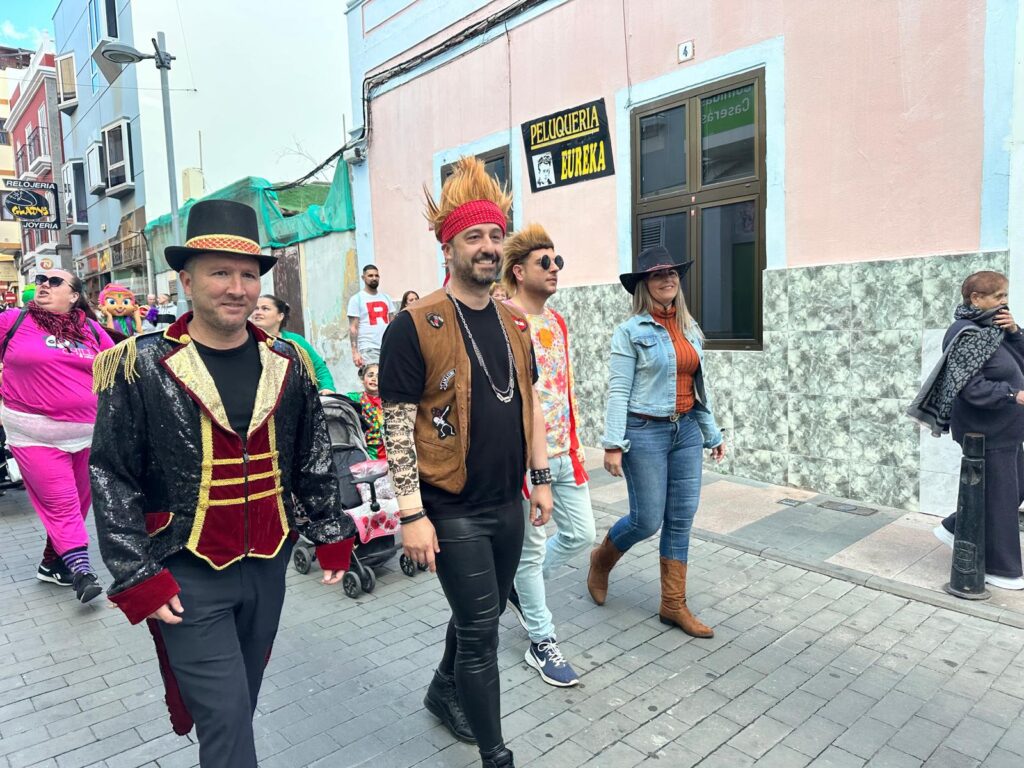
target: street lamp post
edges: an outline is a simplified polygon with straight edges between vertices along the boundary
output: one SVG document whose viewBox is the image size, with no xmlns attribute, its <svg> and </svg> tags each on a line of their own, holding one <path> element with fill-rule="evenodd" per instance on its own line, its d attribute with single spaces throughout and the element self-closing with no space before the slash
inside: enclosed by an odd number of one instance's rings
<svg viewBox="0 0 1024 768">
<path fill-rule="evenodd" d="M 131 46 L 119 43 L 108 43 L 101 52 L 102 57 L 113 63 L 121 65 L 137 63 L 145 59 L 153 59 L 160 74 L 162 102 L 165 134 L 165 145 L 167 160 L 171 218 L 173 242 L 177 245 L 181 245 L 177 188 L 168 75 L 174 57 L 165 49 L 165 35 L 161 30 L 152 41 L 155 53 L 151 55 L 143 53 Z M 188 305 L 183 293 L 179 289 L 177 306 L 180 315 L 188 310 Z M 154 258 L 151 252 L 149 258 Z"/>
</svg>

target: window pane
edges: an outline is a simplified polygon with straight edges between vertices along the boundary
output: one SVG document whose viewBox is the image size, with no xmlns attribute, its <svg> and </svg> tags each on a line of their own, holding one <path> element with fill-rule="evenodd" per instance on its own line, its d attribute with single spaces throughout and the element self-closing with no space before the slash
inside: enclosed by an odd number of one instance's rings
<svg viewBox="0 0 1024 768">
<path fill-rule="evenodd" d="M 755 176 L 755 95 L 753 83 L 701 100 L 701 126 L 702 176 L 704 185 Z"/>
<path fill-rule="evenodd" d="M 107 35 L 112 38 L 118 38 L 116 0 L 105 0 L 105 15 L 107 26 Z"/>
<path fill-rule="evenodd" d="M 90 48 L 94 49 L 98 41 L 101 34 L 100 30 L 99 11 L 98 0 L 89 0 L 88 9 L 90 40 Z"/>
<path fill-rule="evenodd" d="M 124 156 L 124 150 L 122 136 L 122 129 L 120 127 L 109 130 L 107 134 L 107 144 L 108 162 L 112 165 L 123 162 Z"/>
<path fill-rule="evenodd" d="M 708 339 L 750 339 L 754 336 L 757 276 L 757 261 L 756 238 L 757 229 L 755 200 L 704 208 L 701 214 L 701 248 L 700 263 L 701 285 L 701 326 Z"/>
<path fill-rule="evenodd" d="M 76 99 L 75 66 L 75 62 L 73 56 L 69 56 L 59 60 L 58 65 L 58 99 L 60 102 Z"/>
<path fill-rule="evenodd" d="M 504 188 L 508 185 L 508 178 L 506 161 L 504 156 L 500 156 L 492 159 L 485 162 L 485 171 L 490 175 L 495 178 L 501 187 Z"/>
<path fill-rule="evenodd" d="M 679 106 L 662 112 L 640 118 L 640 193 L 643 197 L 685 189 L 687 181 L 686 174 L 686 129 L 685 106 Z"/>
</svg>

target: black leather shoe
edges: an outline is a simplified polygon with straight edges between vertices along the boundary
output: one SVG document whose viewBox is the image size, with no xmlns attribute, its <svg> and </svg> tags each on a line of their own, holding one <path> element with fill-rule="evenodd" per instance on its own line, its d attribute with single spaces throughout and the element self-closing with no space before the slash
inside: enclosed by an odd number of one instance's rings
<svg viewBox="0 0 1024 768">
<path fill-rule="evenodd" d="M 482 761 L 482 768 L 514 768 L 514 757 L 512 752 L 503 745 L 488 753 L 481 753 Z"/>
<path fill-rule="evenodd" d="M 458 701 L 455 685 L 454 677 L 442 674 L 439 670 L 435 674 L 424 699 L 424 706 L 440 720 L 458 740 L 471 744 L 476 744 L 476 739 L 472 732 L 467 719 Z"/>
</svg>

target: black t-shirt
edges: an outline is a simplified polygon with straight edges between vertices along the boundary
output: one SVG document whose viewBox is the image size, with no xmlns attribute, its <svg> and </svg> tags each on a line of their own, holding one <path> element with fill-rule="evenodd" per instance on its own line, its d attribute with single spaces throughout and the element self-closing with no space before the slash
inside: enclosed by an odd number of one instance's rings
<svg viewBox="0 0 1024 768">
<path fill-rule="evenodd" d="M 262 371 L 262 365 L 256 340 L 251 333 L 245 343 L 239 347 L 224 350 L 207 347 L 194 341 L 197 351 L 215 383 L 232 429 L 245 441 L 253 412 L 258 386 Z"/>
<path fill-rule="evenodd" d="M 453 494 L 420 480 L 423 505 L 431 517 L 461 517 L 491 510 L 511 502 L 521 494 L 525 471 L 522 399 L 517 382 L 513 399 L 506 404 L 499 401 L 478 362 L 465 329 L 457 319 L 471 364 L 470 432 L 467 459 L 467 481 L 461 493 Z M 419 403 L 424 391 L 426 370 L 414 323 L 408 312 L 400 312 L 393 319 L 384 335 L 379 373 L 381 399 L 394 402 Z M 494 308 L 490 305 L 481 310 L 474 310 L 459 302 L 460 307 L 488 369 L 498 389 L 508 384 L 508 357 L 500 320 Z"/>
</svg>

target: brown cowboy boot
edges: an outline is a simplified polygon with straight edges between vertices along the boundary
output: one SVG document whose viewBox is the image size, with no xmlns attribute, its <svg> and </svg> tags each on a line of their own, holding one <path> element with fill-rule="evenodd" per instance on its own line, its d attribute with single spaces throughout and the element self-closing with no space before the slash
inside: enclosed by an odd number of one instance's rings
<svg viewBox="0 0 1024 768">
<path fill-rule="evenodd" d="M 608 590 L 608 579 L 609 573 L 624 553 L 618 550 L 607 535 L 600 546 L 594 549 L 591 554 L 590 561 L 591 565 L 587 580 L 588 590 L 592 598 L 597 605 L 604 605 Z"/>
<path fill-rule="evenodd" d="M 689 610 L 686 603 L 686 589 L 687 563 L 662 557 L 660 561 L 661 575 L 661 604 L 659 612 L 661 623 L 669 625 L 675 625 L 691 636 L 701 638 L 710 638 L 714 636 L 713 630 L 698 620 Z"/>
</svg>

